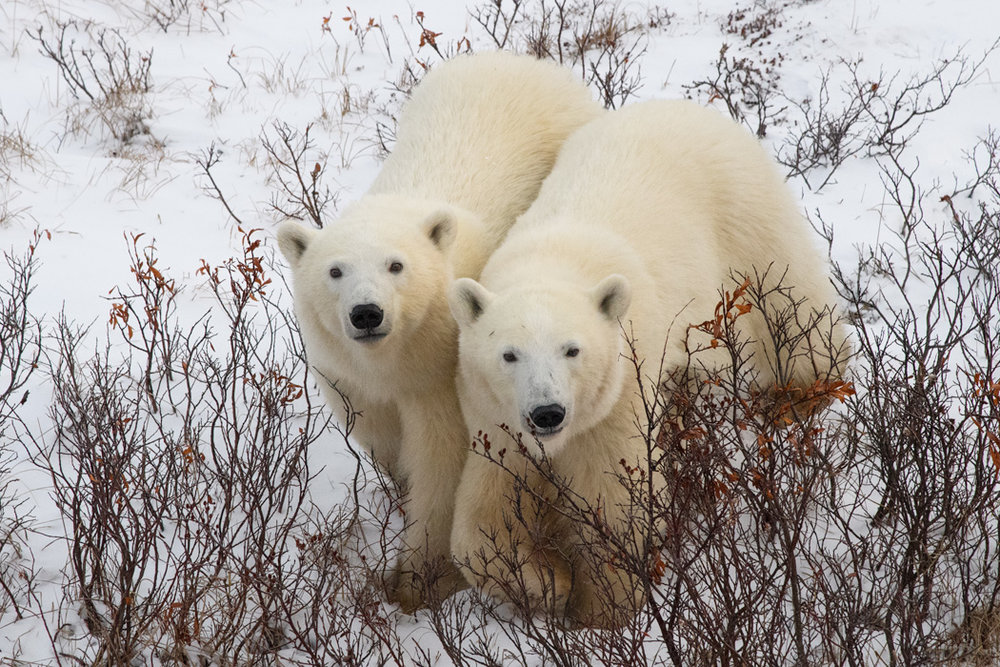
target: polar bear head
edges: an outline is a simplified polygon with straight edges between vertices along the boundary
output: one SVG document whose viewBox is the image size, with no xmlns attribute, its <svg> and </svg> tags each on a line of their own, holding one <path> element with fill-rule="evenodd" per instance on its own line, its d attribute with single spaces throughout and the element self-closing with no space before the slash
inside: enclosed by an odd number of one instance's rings
<svg viewBox="0 0 1000 667">
<path fill-rule="evenodd" d="M 327 337 L 338 340 L 350 355 L 380 354 L 392 347 L 401 347 L 423 321 L 432 307 L 444 303 L 444 295 L 452 279 L 449 252 L 457 233 L 457 211 L 393 196 L 369 196 L 352 205 L 338 220 L 319 230 L 308 228 L 291 221 L 282 222 L 277 234 L 278 247 L 291 265 L 297 312 L 304 329 L 318 326 Z"/>
<path fill-rule="evenodd" d="M 465 388 L 463 401 L 475 403 L 465 410 L 469 419 L 487 419 L 489 424 L 468 423 L 471 429 L 501 424 L 526 436 L 522 441 L 534 455 L 540 443 L 549 457 L 558 454 L 572 437 L 593 427 L 611 411 L 624 384 L 623 341 L 620 319 L 626 314 L 631 296 L 629 282 L 615 273 L 588 290 L 572 286 L 522 287 L 493 294 L 477 282 L 467 278 L 456 280 L 449 292 L 449 304 L 459 327 L 459 364 Z"/>
</svg>

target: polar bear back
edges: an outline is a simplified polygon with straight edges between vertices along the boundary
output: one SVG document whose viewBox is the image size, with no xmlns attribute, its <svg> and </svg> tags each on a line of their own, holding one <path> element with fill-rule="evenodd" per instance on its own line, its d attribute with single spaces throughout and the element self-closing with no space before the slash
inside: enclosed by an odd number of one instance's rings
<svg viewBox="0 0 1000 667">
<path fill-rule="evenodd" d="M 570 131 L 598 116 L 603 110 L 568 67 L 502 51 L 457 57 L 432 69 L 416 87 L 400 119 L 395 146 L 370 191 L 371 195 L 389 192 L 442 200 L 482 216 L 486 226 L 502 235 L 537 195 L 539 185 L 554 163 L 557 152 Z"/>
<path fill-rule="evenodd" d="M 660 285 L 677 271 L 669 266 L 709 252 L 727 260 L 729 269 L 746 272 L 755 267 L 761 270 L 772 264 L 823 264 L 813 239 L 782 177 L 765 150 L 749 132 L 720 113 L 688 101 L 656 101 L 632 105 L 595 120 L 569 138 L 532 208 L 511 231 L 513 237 L 561 218 L 578 227 L 603 227 L 626 239 L 654 274 L 663 267 Z M 819 289 L 811 277 L 824 274 L 813 265 L 795 274 L 799 281 L 807 281 L 810 292 Z"/>
</svg>

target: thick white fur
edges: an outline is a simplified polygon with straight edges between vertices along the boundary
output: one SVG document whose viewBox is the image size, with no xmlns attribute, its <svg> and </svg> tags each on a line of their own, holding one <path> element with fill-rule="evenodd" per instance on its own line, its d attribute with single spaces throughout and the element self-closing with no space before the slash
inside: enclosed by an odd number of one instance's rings
<svg viewBox="0 0 1000 667">
<path fill-rule="evenodd" d="M 729 272 L 767 271 L 771 283 L 779 279 L 810 307 L 820 311 L 836 302 L 822 257 L 784 182 L 764 150 L 752 136 L 723 115 L 682 100 L 633 104 L 593 121 L 570 137 L 532 207 L 520 218 L 482 271 L 481 284 L 469 279 L 457 280 L 448 297 L 460 328 L 459 395 L 470 434 L 484 433 L 494 452 L 506 446 L 505 464 L 533 475 L 498 424 L 526 434 L 522 442 L 536 455 L 540 441 L 557 474 L 568 480 L 573 491 L 601 509 L 611 525 L 621 522 L 628 495 L 617 479 L 623 458 L 631 464 L 645 460 L 643 410 L 623 330 L 632 334 L 645 377 L 654 382 L 660 372 L 686 363 L 683 341 L 689 325 L 712 318 L 722 285 L 732 285 Z M 486 458 L 471 456 L 458 490 L 452 549 L 468 580 L 504 597 L 499 581 L 510 580 L 509 559 L 490 558 L 498 548 L 514 551 L 530 595 L 568 605 L 567 612 L 584 623 L 613 624 L 609 610 L 626 612 L 642 599 L 637 581 L 619 571 L 611 599 L 599 600 L 589 560 L 577 556 L 592 542 L 582 529 L 536 527 L 524 531 L 511 516 L 512 477 Z M 539 435 L 529 416 L 533 407 L 557 403 L 566 409 L 559 432 Z M 806 386 L 831 367 L 819 354 L 791 360 L 793 380 Z M 762 320 L 754 312 L 738 320 L 755 341 L 768 338 Z M 756 362 L 764 386 L 774 381 L 773 361 L 760 345 Z M 839 328 L 833 331 L 835 342 L 844 340 Z"/>
<path fill-rule="evenodd" d="M 433 69 L 416 88 L 400 116 L 396 144 L 369 192 L 319 231 L 286 221 L 278 230 L 278 245 L 292 268 L 295 304 L 308 355 L 330 404 L 347 419 L 342 393 L 359 414 L 352 435 L 407 489 L 405 549 L 396 574 L 393 594 L 407 610 L 424 602 L 413 577 L 431 559 L 440 559 L 450 568 L 453 584 L 462 580 L 450 565 L 449 543 L 455 490 L 469 445 L 454 386 L 458 331 L 447 307 L 446 290 L 455 277 L 476 276 L 517 216 L 529 206 L 568 134 L 603 111 L 569 70 L 525 56 L 496 52 L 458 57 Z M 384 311 L 384 320 L 372 333 L 385 335 L 358 343 L 350 318 L 353 307 L 374 302 Z M 342 275 L 330 277 L 334 266 Z"/>
</svg>

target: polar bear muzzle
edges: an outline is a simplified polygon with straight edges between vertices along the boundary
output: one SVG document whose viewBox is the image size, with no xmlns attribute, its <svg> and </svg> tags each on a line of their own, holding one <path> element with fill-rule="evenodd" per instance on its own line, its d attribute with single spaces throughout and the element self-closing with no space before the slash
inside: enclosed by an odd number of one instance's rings
<svg viewBox="0 0 1000 667">
<path fill-rule="evenodd" d="M 378 305 L 371 303 L 355 305 L 350 314 L 350 319 L 353 326 L 359 330 L 370 331 L 382 324 L 384 312 Z"/>
<path fill-rule="evenodd" d="M 373 342 L 385 337 L 388 332 L 379 330 L 384 320 L 384 312 L 380 306 L 374 303 L 357 304 L 350 310 L 349 321 L 357 333 L 351 337 L 356 341 L 363 342 Z"/>
<path fill-rule="evenodd" d="M 565 408 L 559 404 L 553 403 L 535 407 L 530 411 L 529 416 L 530 422 L 535 428 L 536 433 L 540 435 L 547 435 L 556 433 L 560 430 L 566 414 Z"/>
</svg>

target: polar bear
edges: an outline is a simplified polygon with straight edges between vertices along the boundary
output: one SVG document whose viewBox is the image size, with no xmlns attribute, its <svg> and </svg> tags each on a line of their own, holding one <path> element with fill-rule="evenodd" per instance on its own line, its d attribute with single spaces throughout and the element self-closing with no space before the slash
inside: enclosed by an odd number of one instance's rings
<svg viewBox="0 0 1000 667">
<path fill-rule="evenodd" d="M 457 57 L 432 69 L 416 88 L 399 117 L 396 145 L 367 193 L 318 231 L 287 220 L 277 231 L 278 246 L 291 267 L 295 308 L 309 360 L 330 403 L 343 422 L 356 413 L 352 435 L 406 491 L 404 549 L 388 591 L 408 611 L 420 606 L 428 593 L 443 594 L 462 580 L 450 560 L 449 542 L 454 494 L 467 451 L 467 432 L 461 421 L 454 381 L 457 355 L 457 327 L 449 312 L 446 293 L 454 277 L 475 277 L 517 216 L 528 208 L 568 134 L 604 111 L 568 68 L 503 51 Z M 441 574 L 439 587 L 427 580 Z"/>
<path fill-rule="evenodd" d="M 513 586 L 520 596 L 585 624 L 614 625 L 643 602 L 639 573 L 597 567 L 600 559 L 581 557 L 583 551 L 600 542 L 583 522 L 568 526 L 555 494 L 552 478 L 564 480 L 577 505 L 584 501 L 613 528 L 624 528 L 630 494 L 619 480 L 625 465 L 641 468 L 647 456 L 646 419 L 628 338 L 653 388 L 660 373 L 686 364 L 685 335 L 711 355 L 713 346 L 689 325 L 711 319 L 721 286 L 732 283 L 732 271 L 776 277 L 810 308 L 826 312 L 836 302 L 823 259 L 781 176 L 760 144 L 740 126 L 715 111 L 687 101 L 649 101 L 625 107 L 592 121 L 569 138 L 531 208 L 521 216 L 484 268 L 480 281 L 459 278 L 449 292 L 449 302 L 460 329 L 458 395 L 471 436 L 503 455 L 503 467 L 485 456 L 470 455 L 457 493 L 452 550 L 468 581 L 503 599 Z M 841 368 L 843 356 L 821 354 L 824 341 L 839 349 L 845 337 L 838 324 L 807 333 L 801 349 L 817 350 L 777 360 L 761 344 L 755 357 L 763 387 L 779 375 L 803 386 Z M 753 340 L 770 340 L 764 321 L 752 313 L 740 319 Z M 510 445 L 519 432 L 521 448 Z"/>
</svg>

